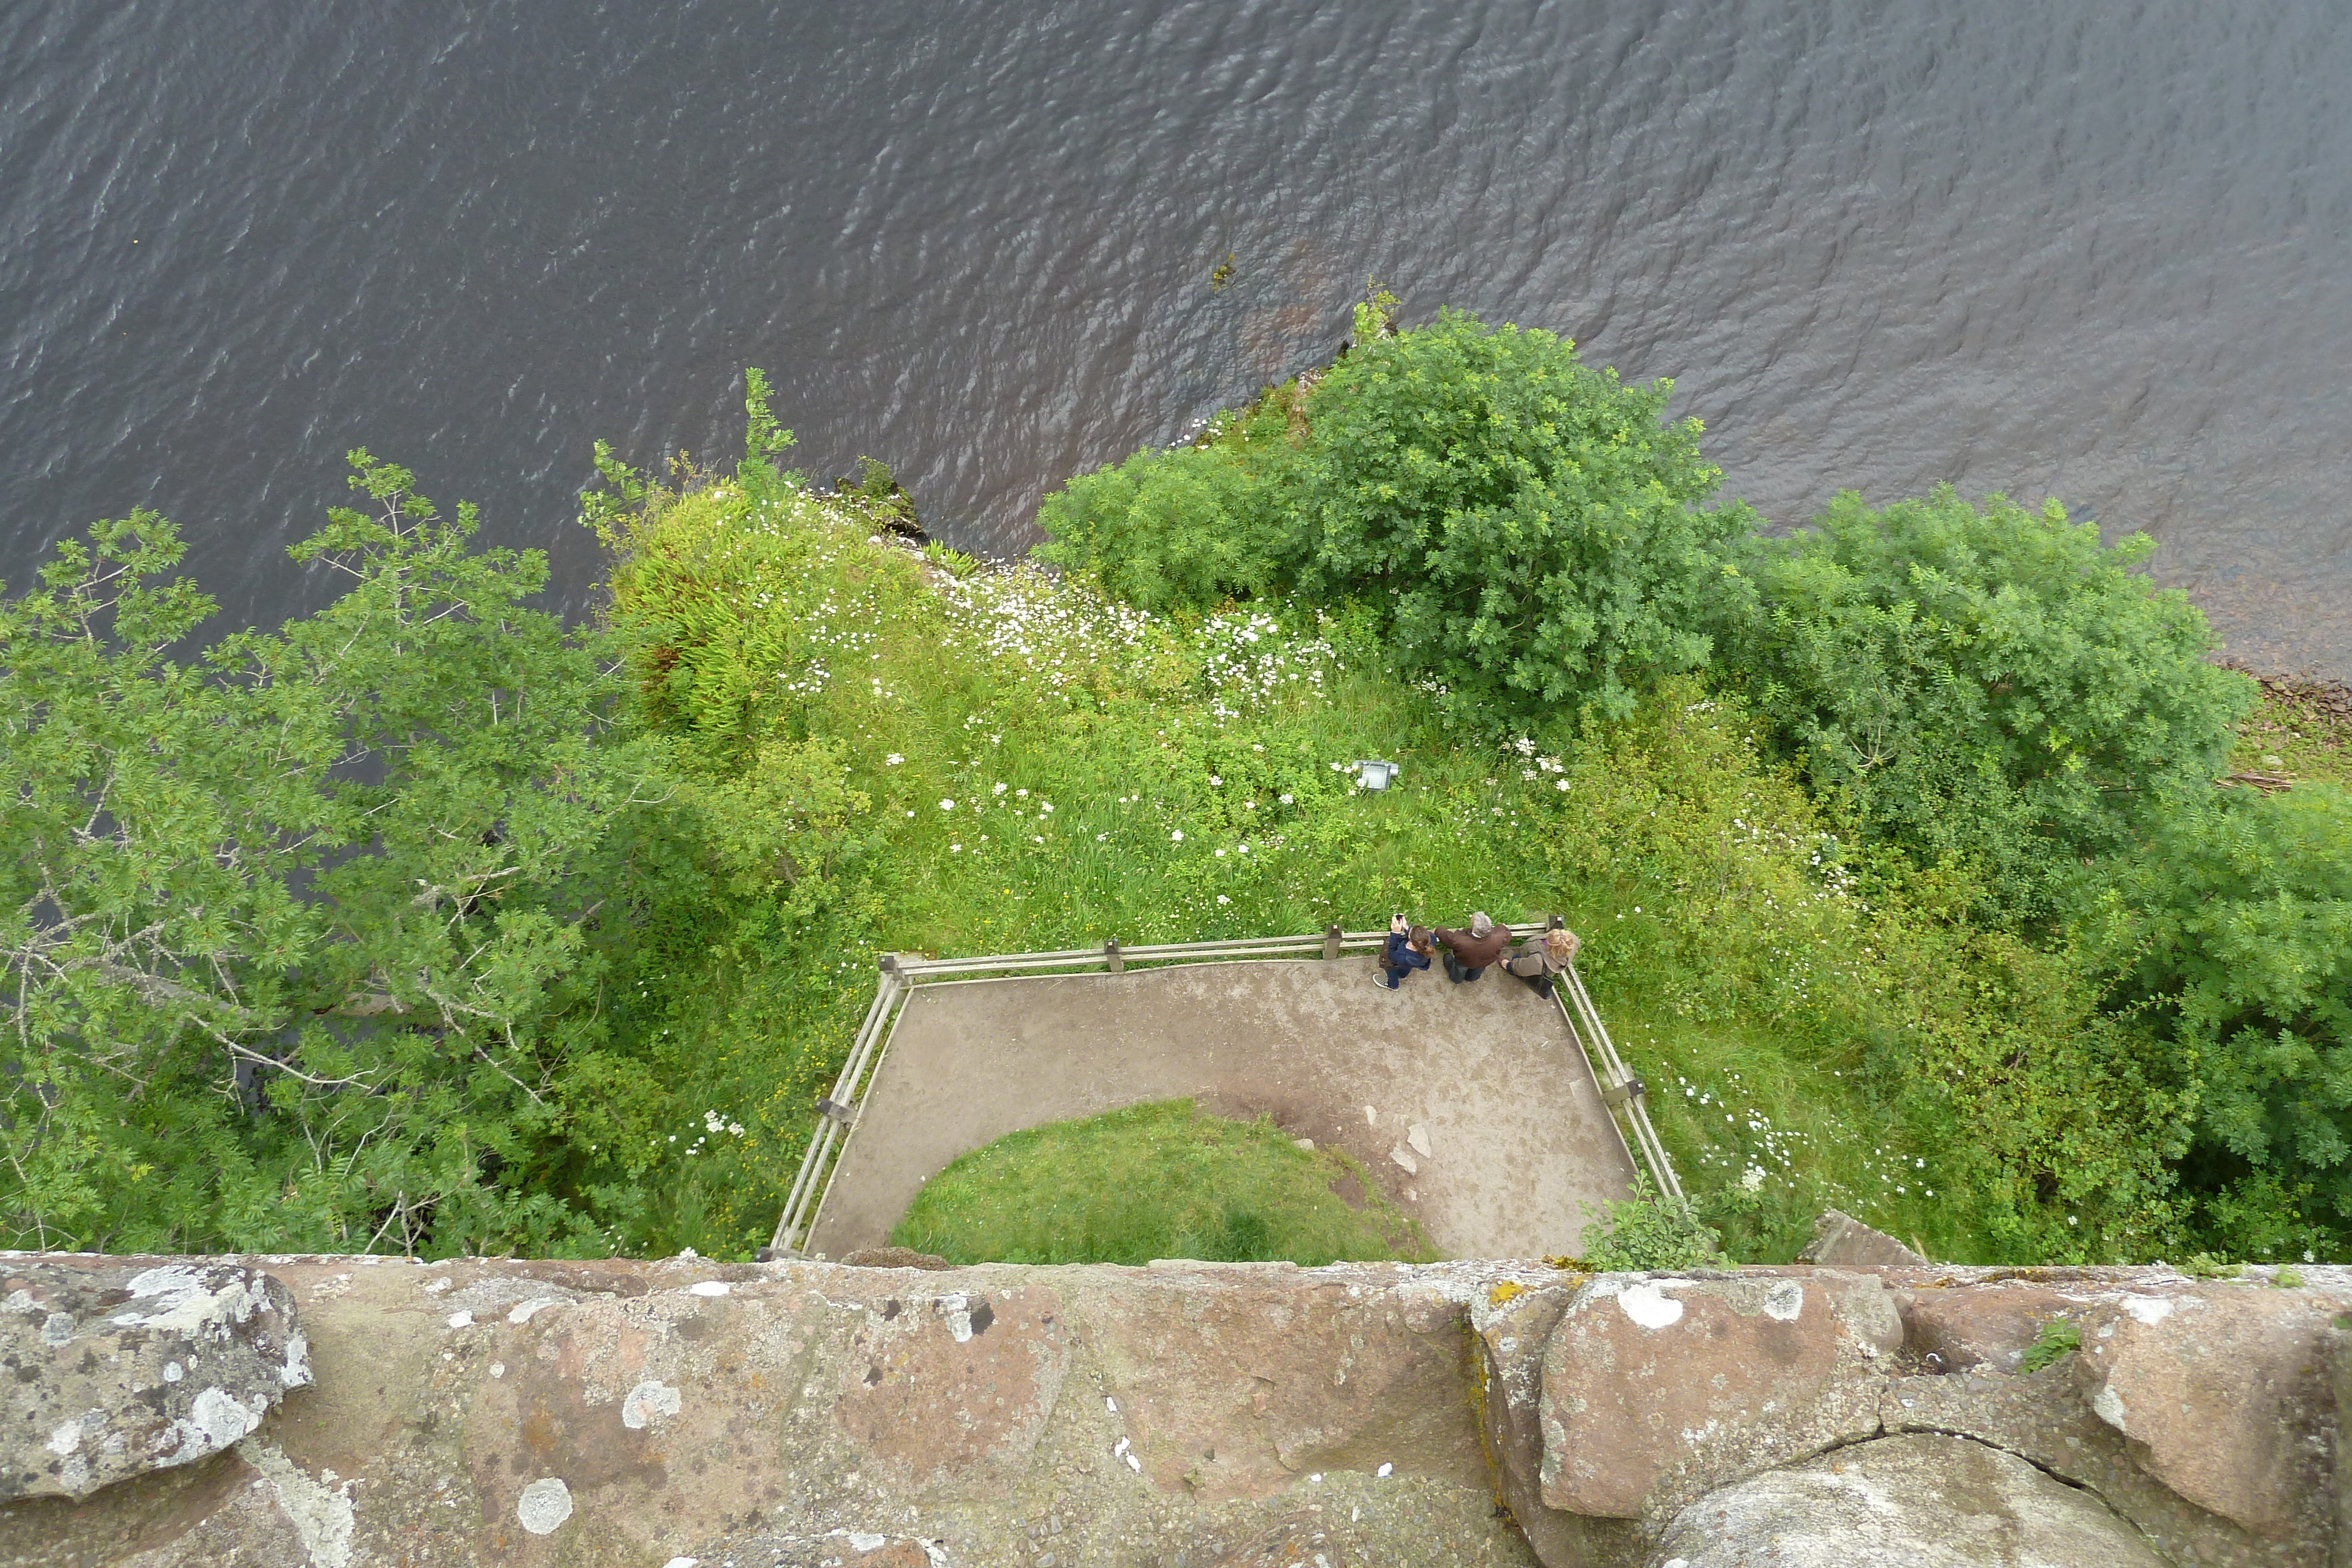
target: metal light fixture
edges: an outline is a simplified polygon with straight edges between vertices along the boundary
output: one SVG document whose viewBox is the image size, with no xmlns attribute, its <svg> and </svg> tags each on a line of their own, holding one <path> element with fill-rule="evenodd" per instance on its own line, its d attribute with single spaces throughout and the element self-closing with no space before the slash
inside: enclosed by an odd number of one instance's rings
<svg viewBox="0 0 2352 1568">
<path fill-rule="evenodd" d="M 1401 764 L 1390 761 L 1360 759 L 1352 764 L 1361 788 L 1370 790 L 1384 790 L 1395 776 L 1401 772 Z"/>
</svg>

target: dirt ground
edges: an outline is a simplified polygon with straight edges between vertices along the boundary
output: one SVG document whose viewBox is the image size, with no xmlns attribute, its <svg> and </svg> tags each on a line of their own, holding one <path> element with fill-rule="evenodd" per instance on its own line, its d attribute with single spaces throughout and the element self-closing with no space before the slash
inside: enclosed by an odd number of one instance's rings
<svg viewBox="0 0 2352 1568">
<path fill-rule="evenodd" d="M 906 1003 L 806 1247 L 824 1258 L 884 1244 L 924 1183 L 956 1156 L 1025 1127 L 1183 1095 L 1219 1115 L 1270 1114 L 1290 1134 L 1344 1149 L 1363 1164 L 1449 1258 L 1531 1258 L 1576 1251 L 1591 1210 L 1629 1194 L 1634 1167 L 1584 1059 L 1556 1008 L 1497 970 L 1458 987 L 1433 968 L 1392 993 L 1375 988 L 1371 958 L 1212 963 L 1139 971 L 923 984 Z"/>
</svg>

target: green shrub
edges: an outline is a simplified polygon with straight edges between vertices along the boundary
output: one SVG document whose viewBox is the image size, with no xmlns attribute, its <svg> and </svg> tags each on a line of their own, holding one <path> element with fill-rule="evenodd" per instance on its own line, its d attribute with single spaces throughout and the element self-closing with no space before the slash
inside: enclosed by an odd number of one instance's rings
<svg viewBox="0 0 2352 1568">
<path fill-rule="evenodd" d="M 2053 1364 L 2079 1349 L 2081 1339 L 2079 1324 L 2070 1318 L 2060 1316 L 2046 1320 L 2041 1326 L 2034 1342 L 2021 1354 L 2020 1369 L 2022 1374 L 2031 1375 Z"/>
<path fill-rule="evenodd" d="M 1680 1270 L 1722 1260 L 1720 1237 L 1694 1216 L 1688 1205 L 1669 1201 L 1661 1196 L 1644 1175 L 1636 1174 L 1634 1194 L 1628 1199 L 1609 1204 L 1603 1215 L 1585 1228 L 1581 1263 L 1591 1270 L 1612 1272 Z"/>
<path fill-rule="evenodd" d="M 2141 535 L 2103 549 L 2094 525 L 2071 525 L 2055 501 L 2032 514 L 1997 496 L 1974 507 L 1947 488 L 1875 510 L 1849 492 L 1832 503 L 1812 531 L 1752 547 L 1744 582 L 1731 581 L 1719 598 L 1725 661 L 1799 755 L 1813 786 L 1920 866 L 1954 868 L 1980 883 L 1983 904 L 2011 916 L 2050 915 L 2070 867 L 2128 847 L 2134 834 L 2206 789 L 2228 758 L 2234 724 L 2252 706 L 2252 683 L 2206 662 L 2213 642 L 2203 617 L 2178 591 L 2157 591 L 2136 570 L 2154 546 Z"/>
<path fill-rule="evenodd" d="M 1717 549 L 1752 527 L 1745 508 L 1701 509 L 1721 476 L 1698 452 L 1698 421 L 1664 422 L 1671 382 L 1630 386 L 1579 362 L 1572 344 L 1543 330 L 1486 327 L 1473 316 L 1448 310 L 1429 326 L 1359 344 L 1311 392 L 1296 495 L 1307 530 L 1299 574 L 1308 593 L 1326 601 L 1359 598 L 1379 615 L 1402 673 L 1445 685 L 1458 701 L 1503 716 L 1587 704 L 1613 717 L 1631 712 L 1634 693 L 1651 676 L 1699 666 L 1710 653 L 1700 609 L 1720 568 Z"/>
<path fill-rule="evenodd" d="M 2112 893 L 2107 936 L 2118 967 L 2114 1004 L 2151 1027 L 2167 1047 L 2169 1068 L 2192 1094 L 2194 1139 L 2182 1166 L 2184 1184 L 2205 1202 L 2205 1232 L 2220 1250 L 2241 1258 L 2342 1243 L 2352 1235 L 2352 796 L 2329 785 L 2307 785 L 2273 795 L 2232 789 L 2181 811 L 2127 869 Z"/>
<path fill-rule="evenodd" d="M 1228 599 L 1265 596 L 1286 585 L 1294 568 L 1295 538 L 1281 485 L 1264 472 L 1265 461 L 1235 444 L 1140 451 L 1123 464 L 1076 477 L 1042 505 L 1037 522 L 1049 538 L 1034 553 L 1051 565 L 1091 571 L 1112 595 L 1150 611 L 1206 610 Z"/>
<path fill-rule="evenodd" d="M 1650 677 L 1699 666 L 1709 653 L 1702 607 L 1721 567 L 1717 549 L 1752 527 L 1745 508 L 1701 509 L 1721 475 L 1699 455 L 1697 421 L 1664 422 L 1671 382 L 1633 386 L 1580 363 L 1572 344 L 1541 329 L 1488 329 L 1467 313 L 1445 311 L 1433 324 L 1390 336 L 1368 307 L 1352 351 L 1318 381 L 1272 389 L 1247 411 L 1214 423 L 1195 446 L 1140 453 L 1123 465 L 1074 479 L 1040 509 L 1048 563 L 1094 571 L 1111 592 L 1150 609 L 1200 608 L 1297 586 L 1308 601 L 1332 609 L 1350 601 L 1366 606 L 1402 674 L 1445 689 L 1456 706 L 1496 720 L 1583 704 L 1621 717 Z"/>
</svg>

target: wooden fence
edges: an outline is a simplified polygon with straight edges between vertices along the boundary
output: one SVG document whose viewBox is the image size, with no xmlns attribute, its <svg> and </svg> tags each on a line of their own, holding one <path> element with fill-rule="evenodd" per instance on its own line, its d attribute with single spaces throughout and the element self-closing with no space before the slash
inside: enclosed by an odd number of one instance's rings
<svg viewBox="0 0 2352 1568">
<path fill-rule="evenodd" d="M 1124 947 L 1114 939 L 1097 948 L 943 959 L 902 953 L 881 956 L 877 990 L 831 1092 L 818 1101 L 814 1131 L 763 1259 L 799 1256 L 865 1101 L 903 1005 L 914 988 L 930 981 L 1100 969 L 1116 975 L 1126 967 L 1276 958 L 1339 958 L 1347 954 L 1379 951 L 1388 932 L 1346 932 L 1335 925 L 1317 934 Z M 1662 1195 L 1677 1205 L 1685 1201 L 1664 1149 L 1648 1118 L 1644 1082 L 1623 1064 L 1573 965 L 1558 977 L 1553 997 L 1598 1085 L 1618 1131 Z M 1517 930 L 1541 929 L 1561 924 L 1557 916 L 1518 923 Z"/>
</svg>

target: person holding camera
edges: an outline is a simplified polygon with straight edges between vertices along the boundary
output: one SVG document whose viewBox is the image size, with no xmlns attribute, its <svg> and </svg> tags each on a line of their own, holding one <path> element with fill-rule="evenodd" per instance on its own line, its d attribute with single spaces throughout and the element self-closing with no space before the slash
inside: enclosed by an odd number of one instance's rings
<svg viewBox="0 0 2352 1568">
<path fill-rule="evenodd" d="M 1426 926 L 1409 925 L 1403 915 L 1392 915 L 1389 936 L 1381 956 L 1374 982 L 1390 990 L 1401 989 L 1402 979 L 1412 971 L 1429 968 L 1433 947 L 1432 934 Z"/>
</svg>

